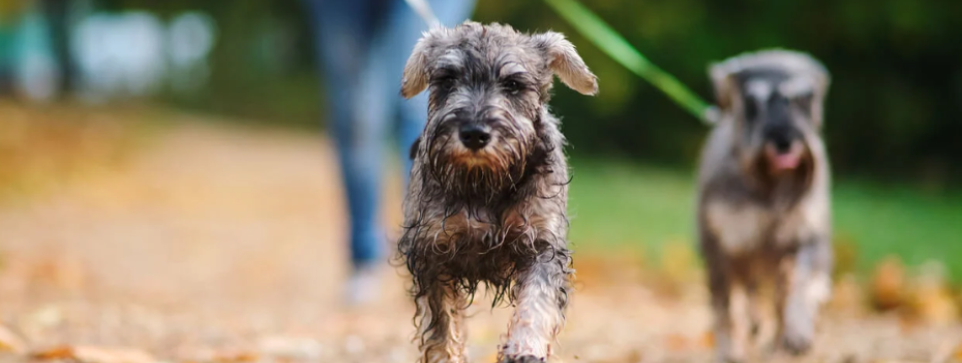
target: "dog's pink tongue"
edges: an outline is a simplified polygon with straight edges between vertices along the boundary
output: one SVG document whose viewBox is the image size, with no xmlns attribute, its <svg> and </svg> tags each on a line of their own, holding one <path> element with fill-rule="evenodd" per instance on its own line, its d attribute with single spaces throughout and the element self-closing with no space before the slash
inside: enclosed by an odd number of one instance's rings
<svg viewBox="0 0 962 363">
<path fill-rule="evenodd" d="M 788 170 L 796 168 L 798 166 L 800 158 L 796 155 L 792 154 L 786 154 L 782 155 L 777 155 L 774 160 L 774 165 L 777 169 L 784 170 Z"/>
<path fill-rule="evenodd" d="M 770 153 L 769 158 L 773 168 L 776 170 L 791 170 L 797 168 L 801 159 L 801 151 L 798 147 L 793 147 L 786 153 Z"/>
</svg>

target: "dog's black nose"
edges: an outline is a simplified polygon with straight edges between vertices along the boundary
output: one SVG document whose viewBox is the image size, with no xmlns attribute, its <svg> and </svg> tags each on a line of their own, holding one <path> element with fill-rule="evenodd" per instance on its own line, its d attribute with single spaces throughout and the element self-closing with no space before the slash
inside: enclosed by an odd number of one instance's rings
<svg viewBox="0 0 962 363">
<path fill-rule="evenodd" d="M 792 140 L 788 137 L 775 137 L 772 141 L 775 148 L 778 153 L 783 154 L 788 153 L 791 148 Z"/>
<path fill-rule="evenodd" d="M 779 154 L 783 154 L 789 152 L 794 141 L 800 137 L 799 133 L 786 123 L 780 123 L 778 124 L 772 125 L 766 128 L 765 133 L 765 137 L 767 140 Z"/>
<path fill-rule="evenodd" d="M 491 138 L 490 132 L 484 127 L 480 125 L 472 123 L 463 124 L 459 129 L 459 138 L 464 146 L 474 151 L 480 150 L 487 145 Z"/>
</svg>

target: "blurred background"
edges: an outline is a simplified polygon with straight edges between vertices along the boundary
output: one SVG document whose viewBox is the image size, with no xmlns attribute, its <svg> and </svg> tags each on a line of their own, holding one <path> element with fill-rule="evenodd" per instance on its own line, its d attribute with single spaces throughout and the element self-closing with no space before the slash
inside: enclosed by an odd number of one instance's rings
<svg viewBox="0 0 962 363">
<path fill-rule="evenodd" d="M 11 328 L 29 342 L 71 342 L 68 307 L 56 314 L 42 309 L 68 297 L 102 297 L 107 301 L 160 301 L 182 307 L 201 295 L 203 316 L 219 316 L 240 298 L 275 320 L 278 301 L 289 303 L 285 323 L 244 322 L 246 340 L 295 321 L 302 327 L 331 317 L 313 311 L 315 300 L 328 299 L 325 287 L 306 289 L 316 275 L 337 274 L 345 227 L 338 171 L 328 144 L 325 93 L 316 70 L 309 18 L 299 1 L 0 0 L 0 284 L 6 320 L 41 319 Z M 824 131 L 833 167 L 833 215 L 841 304 L 896 313 L 900 322 L 921 320 L 958 328 L 962 295 L 962 76 L 962 1 L 923 1 L 593 0 L 584 2 L 656 64 L 711 101 L 706 65 L 741 52 L 773 47 L 803 50 L 822 60 L 832 74 Z M 479 0 L 472 19 L 483 22 L 502 22 L 527 31 L 553 30 L 565 33 L 600 80 L 600 95 L 591 99 L 559 86 L 552 102 L 555 114 L 562 115 L 575 177 L 571 189 L 572 239 L 582 280 L 616 281 L 623 275 L 674 297 L 688 285 L 699 296 L 699 262 L 693 248 L 694 166 L 707 128 L 660 92 L 606 56 L 541 1 Z M 117 329 L 157 343 L 148 350 L 170 352 L 179 333 L 118 322 Z M 385 181 L 387 226 L 394 231 L 399 224 L 400 172 Z M 705 346 L 698 323 L 689 332 L 661 334 L 669 346 L 685 351 Z M 310 344 L 286 337 L 259 343 L 264 350 L 311 350 Z M 343 352 L 370 352 L 365 335 L 337 346 Z M 124 344 L 108 335 L 82 335 L 90 342 Z M 645 353 L 629 349 L 612 362 L 632 361 Z M 482 339 L 496 339 L 497 324 L 480 329 Z M 410 324 L 406 321 L 382 335 L 407 334 Z M 387 348 L 377 354 L 394 357 L 405 355 Z M 230 331 L 219 317 L 208 323 Z M 354 336 L 337 329 L 330 336 Z"/>
</svg>

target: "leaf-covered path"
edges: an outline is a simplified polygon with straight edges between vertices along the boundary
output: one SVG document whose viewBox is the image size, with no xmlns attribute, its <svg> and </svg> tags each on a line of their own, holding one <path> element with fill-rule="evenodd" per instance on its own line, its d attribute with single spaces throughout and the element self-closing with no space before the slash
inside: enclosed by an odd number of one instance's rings
<svg viewBox="0 0 962 363">
<path fill-rule="evenodd" d="M 174 116 L 175 120 L 120 165 L 75 177 L 41 194 L 0 205 L 0 319 L 0 360 L 18 362 L 60 357 L 107 363 L 126 361 L 191 362 L 273 361 L 308 362 L 414 362 L 412 307 L 405 295 L 405 281 L 395 269 L 388 269 L 381 301 L 369 307 L 350 309 L 342 307 L 339 299 L 345 261 L 345 224 L 339 180 L 331 149 L 321 135 L 197 122 L 189 116 Z M 566 329 L 560 341 L 560 360 L 567 362 L 625 363 L 646 362 L 707 362 L 710 357 L 709 315 L 702 286 L 689 284 L 668 289 L 655 287 L 629 258 L 575 256 L 579 275 Z M 897 317 L 870 315 L 841 300 L 825 317 L 816 353 L 803 361 L 817 362 L 934 361 L 958 354 L 959 325 L 936 329 L 902 325 Z M 492 362 L 509 309 L 491 309 L 483 298 L 473 306 L 469 337 L 473 362 Z M 386 224 L 397 227 L 400 185 L 396 177 L 387 183 Z"/>
</svg>

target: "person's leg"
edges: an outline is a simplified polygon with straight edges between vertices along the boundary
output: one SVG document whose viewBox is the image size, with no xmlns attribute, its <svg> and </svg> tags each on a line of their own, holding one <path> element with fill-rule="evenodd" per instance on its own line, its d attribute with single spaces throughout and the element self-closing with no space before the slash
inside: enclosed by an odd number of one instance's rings
<svg viewBox="0 0 962 363">
<path fill-rule="evenodd" d="M 383 29 L 375 39 L 371 58 L 374 65 L 368 68 L 376 70 L 376 75 L 371 78 L 387 84 L 381 86 L 379 96 L 387 102 L 385 109 L 370 110 L 383 117 L 398 116 L 398 142 L 403 160 L 404 180 L 407 181 L 411 166 L 411 162 L 408 157 L 408 152 L 415 139 L 420 135 L 427 118 L 427 91 L 409 100 L 404 100 L 399 94 L 403 68 L 420 35 L 429 29 L 427 23 L 402 0 L 392 0 L 389 6 L 389 11 Z M 473 11 L 475 0 L 430 0 L 429 2 L 435 14 L 444 26 L 454 26 L 466 20 Z"/>
<path fill-rule="evenodd" d="M 347 197 L 350 225 L 351 260 L 356 270 L 377 262 L 383 255 L 383 241 L 378 218 L 378 201 L 380 194 L 382 141 L 385 135 L 384 123 L 357 115 L 355 108 L 364 92 L 360 86 L 363 65 L 368 55 L 374 19 L 373 1 L 306 0 L 310 13 L 328 101 L 329 115 L 328 125 L 335 142 Z"/>
</svg>

